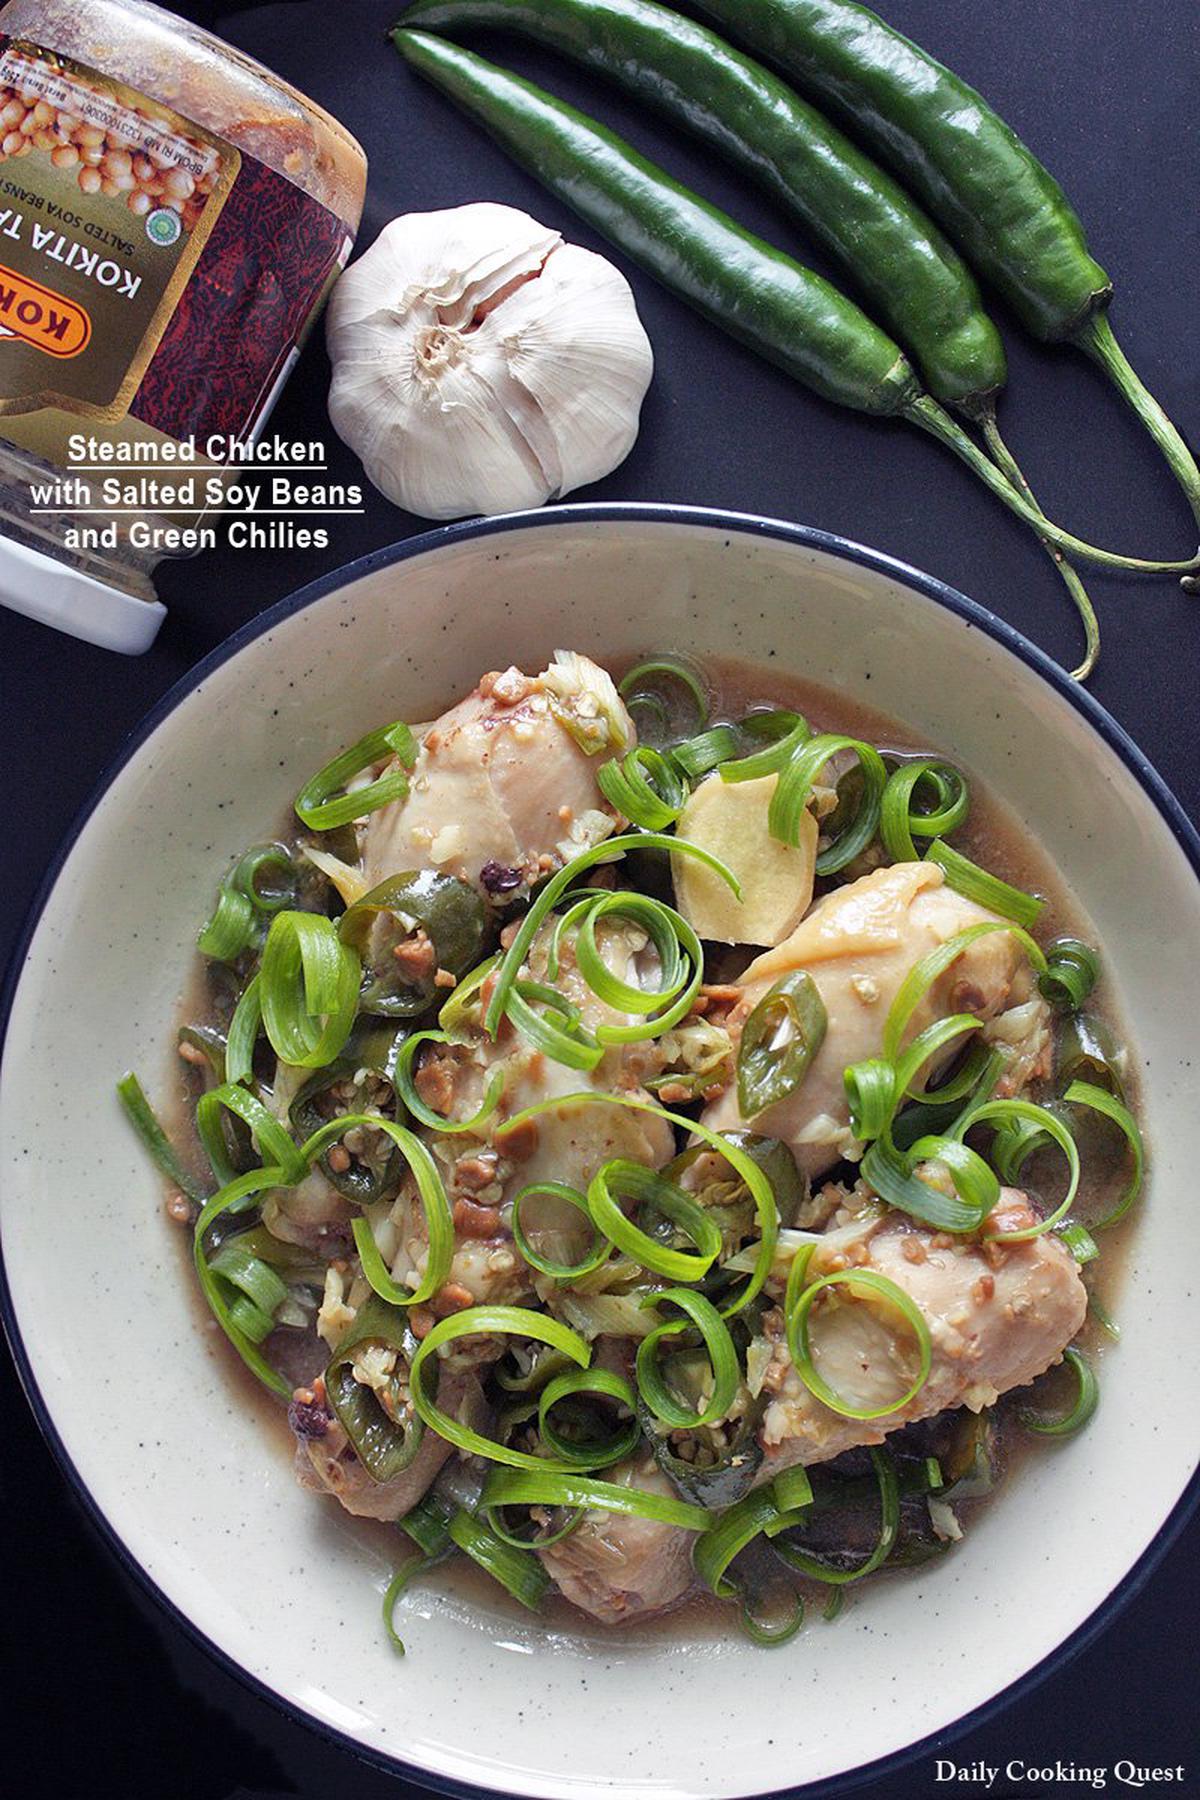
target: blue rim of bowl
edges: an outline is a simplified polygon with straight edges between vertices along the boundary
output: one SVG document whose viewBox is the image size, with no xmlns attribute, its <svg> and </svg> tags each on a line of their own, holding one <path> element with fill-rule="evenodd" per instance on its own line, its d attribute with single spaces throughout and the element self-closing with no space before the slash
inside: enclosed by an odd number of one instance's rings
<svg viewBox="0 0 1200 1800">
<path fill-rule="evenodd" d="M 969 627 L 979 629 L 1018 658 L 1084 718 L 1129 769 L 1158 810 L 1200 881 L 1200 835 L 1159 773 L 1112 716 L 1054 662 L 1013 627 L 951 586 L 886 554 L 813 527 L 758 516 L 683 505 L 617 502 L 562 506 L 441 527 L 368 554 L 312 582 L 255 617 L 202 659 L 153 706 L 100 778 L 71 824 L 35 895 L 0 987 L 0 1062 L 3 1055 L 14 997 L 36 929 L 66 860 L 105 793 L 162 722 L 217 669 L 278 624 L 362 577 L 454 544 L 519 530 L 552 528 L 557 524 L 677 524 L 784 542 L 825 553 L 892 578 L 932 600 Z M 251 1673 L 204 1634 L 153 1581 L 93 1499 L 58 1434 L 38 1386 L 18 1328 L 0 1244 L 0 1319 L 24 1390 L 39 1427 L 90 1523 L 121 1565 L 188 1638 L 249 1691 L 328 1742 L 385 1773 L 404 1776 L 433 1791 L 478 1800 L 496 1791 L 442 1775 L 376 1750 L 314 1717 Z M 914 1743 L 867 1764 L 799 1787 L 755 1794 L 751 1800 L 831 1799 L 896 1773 L 990 1721 L 1088 1648 L 1142 1589 L 1200 1505 L 1199 1467 L 1146 1550 L 1091 1616 L 1034 1667 L 976 1709 Z"/>
</svg>

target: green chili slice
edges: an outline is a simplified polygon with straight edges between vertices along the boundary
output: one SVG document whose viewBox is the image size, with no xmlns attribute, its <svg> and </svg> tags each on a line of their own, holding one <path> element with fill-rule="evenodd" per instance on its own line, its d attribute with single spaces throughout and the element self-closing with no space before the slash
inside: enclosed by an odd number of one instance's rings
<svg viewBox="0 0 1200 1800">
<path fill-rule="evenodd" d="M 420 1448 L 425 1428 L 405 1391 L 405 1382 L 417 1344 L 405 1313 L 373 1294 L 364 1301 L 332 1355 L 325 1372 L 326 1393 L 332 1411 L 341 1424 L 367 1474 L 378 1483 L 390 1481 L 410 1466 Z M 359 1382 L 352 1373 L 357 1353 L 375 1343 L 396 1354 L 396 1364 L 383 1394 Z"/>
<path fill-rule="evenodd" d="M 338 924 L 338 936 L 361 957 L 367 976 L 358 1004 L 368 1013 L 391 1018 L 411 1018 L 427 1011 L 440 991 L 434 979 L 437 968 L 459 977 L 475 964 L 484 948 L 489 929 L 486 905 L 474 887 L 454 876 L 433 870 L 407 871 L 385 879 L 347 909 Z M 385 953 L 378 968 L 369 963 L 373 935 L 379 920 L 395 921 L 402 941 L 416 926 L 424 930 L 433 947 L 434 967 L 422 980 L 405 978 L 395 957 Z"/>
<path fill-rule="evenodd" d="M 414 766 L 417 754 L 415 741 L 407 723 L 397 722 L 371 732 L 339 754 L 305 784 L 295 802 L 295 810 L 302 823 L 313 830 L 330 830 L 345 825 L 408 795 L 408 772 Z M 346 784 L 373 764 L 395 756 L 403 766 L 350 793 L 345 792 Z"/>
<path fill-rule="evenodd" d="M 827 1027 L 827 1011 L 815 982 L 809 973 L 796 969 L 779 978 L 756 1005 L 743 1026 L 737 1057 L 738 1110 L 746 1120 L 787 1098 L 800 1087 L 824 1039 Z"/>
</svg>

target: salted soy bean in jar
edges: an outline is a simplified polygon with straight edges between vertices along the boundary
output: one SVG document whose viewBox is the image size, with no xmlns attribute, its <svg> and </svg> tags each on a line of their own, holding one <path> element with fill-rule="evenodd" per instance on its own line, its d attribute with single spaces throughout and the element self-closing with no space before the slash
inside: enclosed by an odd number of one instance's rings
<svg viewBox="0 0 1200 1800">
<path fill-rule="evenodd" d="M 291 86 L 214 36 L 145 0 L 10 0 L 0 8 L 0 602 L 90 640 L 133 653 L 148 647 L 163 615 L 150 575 L 168 543 L 197 522 L 196 493 L 160 478 L 222 473 L 257 436 L 353 243 L 365 195 L 366 159 L 360 146 L 335 119 Z M 131 486 L 120 507 L 100 505 L 103 478 L 125 473 Z"/>
</svg>

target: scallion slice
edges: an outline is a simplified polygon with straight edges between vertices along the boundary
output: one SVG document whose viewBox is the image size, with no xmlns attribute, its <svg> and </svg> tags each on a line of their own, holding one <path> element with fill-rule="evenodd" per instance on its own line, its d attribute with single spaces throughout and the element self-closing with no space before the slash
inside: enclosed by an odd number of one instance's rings
<svg viewBox="0 0 1200 1800">
<path fill-rule="evenodd" d="M 1063 1352 L 1063 1359 L 1074 1375 L 1076 1386 L 1074 1401 L 1065 1413 L 1058 1415 L 1047 1415 L 1028 1407 L 1019 1409 L 1017 1416 L 1019 1421 L 1026 1429 L 1043 1436 L 1064 1437 L 1076 1433 L 1090 1421 L 1099 1404 L 1099 1384 L 1092 1366 L 1077 1348 L 1069 1347 Z"/>
<path fill-rule="evenodd" d="M 249 947 L 255 936 L 254 908 L 248 896 L 227 880 L 219 888 L 215 910 L 197 935 L 197 946 L 203 954 L 215 960 L 231 962 Z"/>
<path fill-rule="evenodd" d="M 965 779 L 955 766 L 934 757 L 906 760 L 889 775 L 881 801 L 880 836 L 886 852 L 894 862 L 920 860 L 914 839 L 940 839 L 964 824 L 969 812 L 969 793 Z M 919 804 L 927 793 L 931 804 Z"/>
<path fill-rule="evenodd" d="M 1044 908 L 1044 900 L 1012 885 L 983 869 L 939 838 L 929 848 L 924 860 L 942 867 L 948 885 L 967 898 L 1026 929 L 1035 924 Z"/>
<path fill-rule="evenodd" d="M 1100 962 L 1098 951 L 1080 940 L 1072 937 L 1060 937 L 1047 947 L 1047 967 L 1039 982 L 1040 991 L 1056 1008 L 1076 1012 L 1092 991 L 1098 978 Z"/>
<path fill-rule="evenodd" d="M 445 1284 L 454 1253 L 454 1226 L 449 1202 L 436 1164 L 426 1144 L 410 1130 L 377 1114 L 343 1114 L 320 1128 L 304 1143 L 299 1152 L 308 1168 L 351 1128 L 370 1128 L 384 1133 L 397 1148 L 412 1170 L 423 1209 L 428 1248 L 424 1274 L 416 1289 L 402 1289 L 391 1280 L 366 1221 L 360 1217 L 353 1221 L 354 1238 L 363 1264 L 363 1273 L 375 1292 L 389 1304 L 409 1306 L 426 1302 Z"/>
<path fill-rule="evenodd" d="M 536 1049 L 565 1066 L 584 1072 L 595 1069 L 603 1058 L 604 1048 L 583 1024 L 580 1010 L 553 986 L 520 977 L 512 985 L 507 998 L 506 1010 L 510 1023 Z"/>
<path fill-rule="evenodd" d="M 772 711 L 749 715 L 741 724 L 743 734 L 765 738 L 764 746 L 736 760 L 722 764 L 720 774 L 722 781 L 733 783 L 760 779 L 771 774 L 779 774 L 812 737 L 812 730 L 801 715 Z"/>
<path fill-rule="evenodd" d="M 737 734 L 732 726 L 722 724 L 673 745 L 671 751 L 671 756 L 690 781 L 696 782 L 736 755 L 738 744 Z"/>
<path fill-rule="evenodd" d="M 726 1319 L 743 1309 L 762 1290 L 772 1266 L 779 1227 L 779 1217 L 772 1183 L 753 1159 L 731 1138 L 711 1130 L 701 1122 L 689 1119 L 648 1101 L 641 1101 L 626 1095 L 587 1090 L 536 1103 L 513 1116 L 494 1136 L 495 1147 L 502 1148 L 505 1134 L 549 1111 L 557 1111 L 571 1105 L 615 1105 L 657 1116 L 684 1130 L 726 1159 L 745 1185 L 754 1202 L 760 1234 L 755 1267 L 743 1289 L 719 1309 Z"/>
<path fill-rule="evenodd" d="M 448 1521 L 447 1529 L 452 1542 L 530 1611 L 537 1611 L 550 1585 L 550 1578 L 537 1556 L 528 1550 L 515 1547 L 461 1507 L 456 1507 Z"/>
<path fill-rule="evenodd" d="M 520 1466 L 492 1469 L 487 1476 L 481 1498 L 481 1510 L 516 1505 L 535 1505 L 577 1507 L 616 1512 L 700 1532 L 706 1531 L 713 1518 L 707 1509 L 678 1499 L 568 1471 L 559 1470 L 542 1458 L 530 1458 Z"/>
<path fill-rule="evenodd" d="M 1137 1201 L 1142 1190 L 1145 1156 L 1142 1134 L 1134 1116 L 1118 1097 L 1097 1086 L 1080 1080 L 1074 1080 L 1062 1095 L 1065 1102 L 1084 1106 L 1103 1115 L 1115 1124 L 1126 1138 L 1132 1158 L 1132 1174 L 1125 1191 L 1115 1206 L 1104 1218 L 1094 1222 L 1092 1230 L 1105 1229 L 1119 1222 Z"/>
<path fill-rule="evenodd" d="M 850 1570 L 836 1569 L 814 1554 L 777 1535 L 790 1523 L 784 1519 L 774 1530 L 767 1529 L 774 1550 L 790 1567 L 805 1576 L 839 1588 L 870 1575 L 887 1561 L 896 1544 L 900 1521 L 900 1491 L 894 1463 L 887 1450 L 876 1446 L 870 1453 L 879 1487 L 880 1505 L 880 1534 L 874 1549 L 857 1568 Z"/>
<path fill-rule="evenodd" d="M 227 1303 L 231 1322 L 252 1343 L 260 1343 L 273 1328 L 275 1312 L 287 1297 L 288 1289 L 275 1270 L 233 1238 L 226 1241 L 208 1263 L 210 1275 L 223 1281 L 233 1292 Z"/>
<path fill-rule="evenodd" d="M 1005 1125 L 1013 1121 L 1034 1124 L 1061 1150 L 1067 1162 L 1069 1178 L 1066 1192 L 1058 1206 L 1046 1217 L 1033 1226 L 1015 1231 L 994 1233 L 993 1242 L 1014 1242 L 1028 1240 L 1051 1230 L 1066 1218 L 1074 1202 L 1080 1179 L 1080 1160 L 1077 1146 L 1068 1126 L 1046 1107 L 1018 1099 L 991 1100 L 971 1110 L 966 1120 L 958 1126 L 956 1136 L 982 1123 L 995 1122 Z"/>
<path fill-rule="evenodd" d="M 719 1227 L 696 1201 L 656 1171 L 620 1157 L 603 1164 L 589 1184 L 586 1207 L 597 1228 L 620 1250 L 648 1271 L 679 1281 L 700 1281 L 720 1254 L 722 1239 Z M 696 1247 L 694 1251 L 681 1251 L 668 1248 L 640 1228 L 622 1209 L 621 1200 L 652 1207 L 679 1228 Z"/>
<path fill-rule="evenodd" d="M 694 1429 L 717 1422 L 726 1416 L 736 1397 L 740 1377 L 737 1356 L 729 1329 L 714 1306 L 702 1295 L 687 1288 L 671 1288 L 654 1292 L 641 1302 L 643 1307 L 676 1306 L 686 1315 L 686 1321 L 673 1321 L 657 1326 L 639 1345 L 636 1357 L 636 1372 L 639 1391 L 655 1417 L 673 1429 Z M 681 1405 L 670 1389 L 658 1363 L 659 1344 L 684 1330 L 687 1319 L 700 1332 L 712 1369 L 712 1387 L 707 1403 L 697 1411 Z"/>
<path fill-rule="evenodd" d="M 1059 1228 L 1058 1235 L 1071 1252 L 1076 1262 L 1082 1267 L 1099 1256 L 1099 1249 L 1092 1235 L 1084 1225 L 1077 1221 L 1067 1221 Z"/>
<path fill-rule="evenodd" d="M 676 821 L 688 796 L 688 783 L 672 759 L 650 746 L 640 745 L 621 758 L 614 758 L 599 767 L 596 777 L 598 787 L 615 810 L 635 826 L 652 831 L 662 831 Z"/>
<path fill-rule="evenodd" d="M 458 1120 L 443 1115 L 426 1106 L 416 1089 L 413 1069 L 417 1052 L 426 1043 L 449 1044 L 453 1041 L 444 1030 L 429 1029 L 414 1033 L 403 1042 L 395 1059 L 393 1077 L 395 1089 L 409 1114 L 421 1124 L 441 1134 L 478 1133 L 494 1113 L 503 1094 L 505 1079 L 503 1067 L 496 1068 L 489 1078 L 482 1103 L 476 1112 L 468 1119 Z"/>
<path fill-rule="evenodd" d="M 511 1229 L 517 1249 L 530 1266 L 559 1283 L 571 1282 L 598 1269 L 610 1256 L 610 1245 L 593 1220 L 585 1196 L 565 1183 L 547 1180 L 523 1187 L 513 1198 L 511 1213 Z M 591 1232 L 591 1246 L 582 1259 L 573 1263 L 563 1263 L 547 1257 L 532 1244 L 528 1234 L 529 1230 L 521 1216 L 523 1203 L 540 1195 L 566 1205 L 582 1214 Z"/>
<path fill-rule="evenodd" d="M 195 1114 L 196 1129 L 208 1156 L 218 1183 L 226 1186 L 236 1174 L 228 1156 L 221 1120 L 222 1110 L 232 1112 L 248 1126 L 263 1159 L 282 1168 L 284 1179 L 279 1185 L 297 1186 L 308 1174 L 309 1162 L 276 1116 L 249 1089 L 229 1081 L 203 1094 L 197 1102 Z"/>
<path fill-rule="evenodd" d="M 782 770 L 768 809 L 768 828 L 771 835 L 787 844 L 798 845 L 800 821 L 818 774 L 833 757 L 846 751 L 855 754 L 862 774 L 861 794 L 852 815 L 816 858 L 816 873 L 827 876 L 844 868 L 868 847 L 878 831 L 881 802 L 888 774 L 877 749 L 852 737 L 825 733 L 804 742 L 790 758 Z"/>
<path fill-rule="evenodd" d="M 196 1221 L 193 1233 L 193 1257 L 199 1282 L 215 1318 L 245 1364 L 268 1389 L 285 1399 L 291 1397 L 291 1387 L 265 1359 L 254 1342 L 239 1325 L 226 1298 L 220 1278 L 212 1272 L 204 1247 L 204 1240 L 211 1225 L 225 1212 L 240 1210 L 249 1199 L 266 1190 L 283 1184 L 284 1171 L 276 1166 L 265 1166 L 237 1177 L 220 1189 L 207 1201 Z"/>
<path fill-rule="evenodd" d="M 523 1307 L 476 1305 L 438 1321 L 421 1342 L 410 1368 L 410 1390 L 415 1408 L 429 1428 L 468 1455 L 477 1455 L 521 1469 L 546 1469 L 561 1466 L 490 1439 L 440 1410 L 425 1392 L 423 1370 L 442 1345 L 470 1336 L 509 1335 L 550 1344 L 586 1369 L 592 1354 L 583 1338 L 555 1318 Z"/>
<path fill-rule="evenodd" d="M 909 1295 L 887 1277 L 868 1269 L 846 1269 L 821 1276 L 802 1289 L 785 1322 L 789 1353 L 796 1373 L 818 1400 L 842 1416 L 867 1421 L 901 1412 L 915 1398 L 928 1378 L 932 1363 L 932 1343 L 926 1318 Z M 817 1296 L 844 1285 L 852 1296 L 856 1288 L 878 1296 L 902 1316 L 916 1340 L 919 1371 L 909 1387 L 901 1394 L 881 1407 L 859 1408 L 848 1402 L 827 1383 L 813 1364 L 809 1335 L 809 1317 Z"/>
<path fill-rule="evenodd" d="M 558 900 L 566 893 L 585 870 L 602 862 L 618 859 L 630 850 L 656 849 L 675 854 L 691 855 L 713 869 L 730 887 L 737 898 L 741 897 L 740 885 L 726 865 L 699 846 L 672 836 L 649 832 L 628 834 L 605 840 L 578 855 L 548 881 L 529 909 L 514 939 L 499 964 L 494 987 L 484 1018 L 485 1029 L 494 1039 L 506 1013 L 522 967 L 538 931 Z"/>
<path fill-rule="evenodd" d="M 233 1084 L 246 1084 L 252 1079 L 254 1053 L 262 1023 L 260 976 L 256 973 L 248 983 L 238 1001 L 230 1022 L 226 1047 L 225 1078 Z"/>
<path fill-rule="evenodd" d="M 701 1579 L 718 1598 L 729 1599 L 737 1597 L 740 1590 L 727 1576 L 728 1569 L 738 1554 L 780 1517 L 780 1510 L 771 1485 L 753 1491 L 725 1509 L 712 1520 L 704 1534 L 694 1542 L 692 1553 L 693 1566 Z"/>
<path fill-rule="evenodd" d="M 662 697 L 663 690 L 669 696 L 673 689 L 682 692 L 695 714 L 688 728 L 694 732 L 702 730 L 707 724 L 710 713 L 710 702 L 707 688 L 700 674 L 682 658 L 670 653 L 644 660 L 631 668 L 618 684 L 618 691 L 629 707 L 655 700 L 667 717 L 667 708 Z"/>
<path fill-rule="evenodd" d="M 206 1193 L 191 1176 L 168 1139 L 147 1098 L 136 1074 L 130 1070 L 118 1081 L 116 1090 L 121 1104 L 134 1129 L 153 1160 L 163 1174 L 193 1202 L 203 1204 Z"/>
<path fill-rule="evenodd" d="M 641 1431 L 637 1416 L 637 1397 L 630 1382 L 623 1376 L 604 1368 L 587 1368 L 564 1373 L 553 1378 L 543 1389 L 538 1401 L 538 1425 L 542 1441 L 562 1464 L 585 1470 L 607 1467 L 631 1455 L 640 1441 Z M 616 1429 L 603 1438 L 567 1436 L 553 1417 L 554 1409 L 563 1401 L 578 1401 L 582 1397 L 592 1396 L 615 1403 L 629 1415 L 623 1424 L 618 1418 Z"/>
<path fill-rule="evenodd" d="M 297 815 L 309 829 L 326 831 L 343 826 L 408 795 L 408 772 L 416 761 L 416 743 L 407 724 L 399 721 L 371 732 L 329 762 L 305 784 L 293 805 Z M 395 757 L 403 766 L 350 793 L 345 792 L 346 784 L 375 763 Z"/>
<path fill-rule="evenodd" d="M 277 1055 L 291 1066 L 317 1068 L 332 1062 L 347 1041 L 357 1010 L 361 967 L 358 955 L 340 940 L 336 926 L 322 915 L 294 911 L 275 913 L 264 947 L 260 971 L 259 997 L 265 1031 Z"/>
<path fill-rule="evenodd" d="M 433 1560 L 418 1550 L 406 1558 L 398 1565 L 385 1590 L 382 1600 L 382 1617 L 388 1639 L 395 1651 L 402 1657 L 405 1653 L 405 1646 L 396 1629 L 394 1613 L 399 1599 L 415 1578 L 431 1566 Z"/>
<path fill-rule="evenodd" d="M 918 961 L 903 980 L 894 998 L 885 1023 L 882 1048 L 884 1057 L 893 1062 L 898 1060 L 906 1030 L 919 1004 L 938 979 L 970 945 L 986 935 L 999 931 L 1009 931 L 1019 940 L 1037 973 L 1042 974 L 1046 966 L 1044 954 L 1034 939 L 1021 927 L 996 920 L 977 923 L 957 932 Z"/>
</svg>

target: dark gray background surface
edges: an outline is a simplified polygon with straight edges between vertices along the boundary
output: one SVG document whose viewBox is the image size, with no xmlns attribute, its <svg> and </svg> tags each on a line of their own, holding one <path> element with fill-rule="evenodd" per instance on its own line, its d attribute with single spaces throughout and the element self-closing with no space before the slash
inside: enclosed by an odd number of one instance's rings
<svg viewBox="0 0 1200 1800">
<path fill-rule="evenodd" d="M 0 1713 L 7 1725 L 1 1788 L 52 1800 L 106 1794 L 203 1800 L 293 1794 L 308 1800 L 375 1800 L 411 1791 L 287 1720 L 217 1667 L 146 1600 L 101 1545 L 59 1476 L 5 1361 L 0 1368 L 3 1641 Z M 1193 442 L 1200 431 L 1196 291 L 1200 252 L 1195 92 L 1200 70 L 1200 18 L 1193 0 L 987 0 L 886 0 L 886 15 L 978 84 L 1059 175 L 1089 227 L 1094 251 L 1117 277 L 1116 327 L 1132 360 Z M 581 498 L 696 502 L 799 519 L 874 545 L 957 585 L 1062 659 L 1076 660 L 1072 612 L 1034 544 L 945 453 L 910 431 L 842 414 L 804 394 L 630 270 L 658 363 L 637 446 L 621 470 Z M 172 612 L 152 653 L 138 660 L 115 658 L 0 610 L 0 731 L 7 789 L 0 957 L 7 955 L 48 860 L 100 772 L 153 702 L 203 654 L 264 606 L 339 563 L 422 528 L 370 493 L 365 518 L 338 522 L 329 552 L 255 556 L 223 552 L 162 569 L 160 589 Z M 394 214 L 490 197 L 523 206 L 577 240 L 605 247 L 402 67 L 382 38 L 399 0 L 296 0 L 244 10 L 200 1 L 176 9 L 208 23 L 300 84 L 357 131 L 372 159 L 371 187 L 360 247 Z M 1200 1794 L 1194 1650 L 1200 1525 L 1193 1521 L 1144 1590 L 1076 1661 L 943 1752 L 962 1766 L 1020 1758 L 1028 1767 L 1192 1764 L 1190 1778 L 1166 1791 Z M 1087 537 L 1142 554 L 1183 554 L 1193 540 L 1185 508 L 1136 426 L 1080 356 L 1030 347 L 997 305 L 1013 370 L 1001 417 L 1049 511 Z M 1200 613 L 1170 582 L 1093 579 L 1106 645 L 1093 689 L 1161 768 L 1194 818 L 1200 816 L 1196 674 Z M 740 182 L 614 96 L 524 47 L 494 44 L 498 56 L 594 110 L 766 235 L 794 248 L 792 229 Z M 358 465 L 329 432 L 323 406 L 327 372 L 319 338 L 310 345 L 273 420 L 285 436 L 330 436 L 331 479 L 355 479 Z M 1088 1781 L 935 1783 L 934 1753 L 863 1790 L 881 1800 L 957 1792 L 1069 1796 L 1095 1791 Z M 138 1405 L 135 1369 L 80 1371 L 97 1385 L 97 1430 L 108 1407 Z M 787 1715 L 787 1656 L 820 1654 L 819 1633 L 763 1662 Z M 1149 1405 L 1194 1408 L 1195 1395 L 1157 1394 Z M 912 1656 L 937 1623 L 913 1618 Z M 376 1629 L 369 1596 L 363 1598 L 363 1630 Z M 70 1195 L 62 1195 L 64 1240 L 69 1242 Z M 80 1062 L 95 1064 L 95 1045 L 79 1044 Z"/>
</svg>

